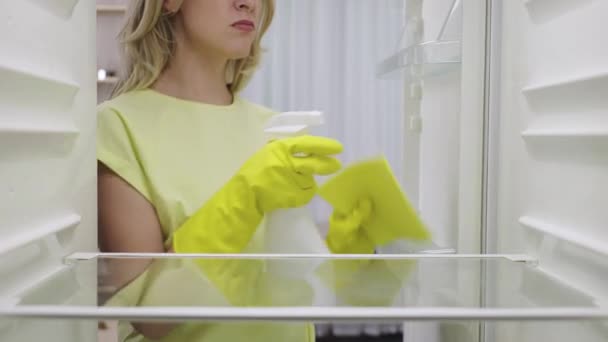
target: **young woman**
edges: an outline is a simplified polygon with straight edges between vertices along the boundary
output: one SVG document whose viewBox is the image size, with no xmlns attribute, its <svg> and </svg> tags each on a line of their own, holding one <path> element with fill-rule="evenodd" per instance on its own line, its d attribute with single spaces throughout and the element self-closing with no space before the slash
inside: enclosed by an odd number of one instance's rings
<svg viewBox="0 0 608 342">
<path fill-rule="evenodd" d="M 334 156 L 343 149 L 339 142 L 325 138 L 308 136 L 271 142 L 264 140 L 263 127 L 273 111 L 244 100 L 237 95 L 246 85 L 261 58 L 260 42 L 273 18 L 274 0 L 133 0 L 127 21 L 121 35 L 125 54 L 126 74 L 116 89 L 112 99 L 100 105 L 98 115 L 98 157 L 99 241 L 102 252 L 145 253 L 219 253 L 264 252 L 255 237 L 263 233 L 263 216 L 269 211 L 306 205 L 316 193 L 315 175 L 329 175 L 339 170 L 340 164 Z M 104 283 L 115 288 L 107 305 L 129 306 L 254 305 L 262 298 L 258 264 L 239 261 L 209 261 L 123 259 L 109 261 Z M 168 341 L 310 341 L 315 339 L 311 326 L 304 324 L 150 324 L 134 323 L 121 325 L 121 341 L 161 340 Z M 332 252 L 373 252 L 373 247 L 357 230 L 366 216 L 359 212 L 354 215 L 339 215 L 332 221 L 343 223 L 331 228 L 328 243 Z"/>
</svg>

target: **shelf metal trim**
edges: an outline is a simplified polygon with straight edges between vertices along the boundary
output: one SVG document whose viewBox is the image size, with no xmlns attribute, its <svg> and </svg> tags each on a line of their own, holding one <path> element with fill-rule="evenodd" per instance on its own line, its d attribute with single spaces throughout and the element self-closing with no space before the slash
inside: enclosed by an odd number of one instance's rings
<svg viewBox="0 0 608 342">
<path fill-rule="evenodd" d="M 351 260 L 355 259 L 378 260 L 419 259 L 504 259 L 515 262 L 527 262 L 536 261 L 533 257 L 522 254 L 432 254 L 375 254 L 371 255 L 365 254 L 262 254 L 186 254 L 164 253 L 94 253 L 78 252 L 70 255 L 65 258 L 66 261 L 83 261 L 101 258 L 130 259 L 143 259 L 147 258 L 152 259 L 266 259 L 270 260 L 283 259 L 315 259 L 338 260 Z"/>
<path fill-rule="evenodd" d="M 601 321 L 608 320 L 608 309 L 584 308 L 520 309 L 500 309 L 446 308 L 441 307 L 435 308 L 328 308 L 324 307 L 306 308 L 295 307 L 291 308 L 203 308 L 151 307 L 127 308 L 105 307 L 101 308 L 70 306 L 24 306 L 18 307 L 0 306 L 0 317 L 39 319 L 107 320 L 119 320 L 148 322 L 223 321 L 241 321 L 336 322 L 362 323 L 396 321 L 394 322 L 411 321 L 516 321 Z"/>
</svg>

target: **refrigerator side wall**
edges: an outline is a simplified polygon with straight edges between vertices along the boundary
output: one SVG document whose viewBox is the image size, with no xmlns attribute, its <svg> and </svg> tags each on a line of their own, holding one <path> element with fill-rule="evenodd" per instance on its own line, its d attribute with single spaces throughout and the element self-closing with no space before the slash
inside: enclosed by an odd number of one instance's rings
<svg viewBox="0 0 608 342">
<path fill-rule="evenodd" d="M 497 224 L 495 244 L 499 253 L 527 253 L 538 258 L 544 279 L 523 276 L 519 279 L 502 279 L 497 275 L 498 303 L 507 302 L 535 306 L 528 298 L 544 298 L 549 302 L 559 294 L 547 293 L 542 284 L 546 281 L 562 283 L 573 294 L 581 294 L 599 305 L 605 305 L 608 294 L 605 281 L 608 277 L 608 210 L 608 105 L 608 46 L 604 37 L 608 29 L 608 1 L 557 1 L 539 0 L 517 1 L 499 1 L 501 10 L 500 32 L 501 52 L 499 59 L 500 90 L 497 117 L 499 121 Z M 558 325 L 522 323 L 517 329 L 496 330 L 496 340 L 538 341 L 607 340 L 606 328 L 573 324 Z"/>
<path fill-rule="evenodd" d="M 95 78 L 95 3 L 91 1 L 63 0 L 0 1 L 0 188 L 0 297 L 3 305 L 20 304 L 60 305 L 66 303 L 95 306 L 95 288 L 96 270 L 92 267 L 77 273 L 65 267 L 62 258 L 75 251 L 96 251 L 96 241 Z M 0 326 L 0 341 L 28 341 L 43 340 L 80 341 L 95 340 L 96 324 L 88 323 L 25 321 L 1 321 Z"/>
</svg>

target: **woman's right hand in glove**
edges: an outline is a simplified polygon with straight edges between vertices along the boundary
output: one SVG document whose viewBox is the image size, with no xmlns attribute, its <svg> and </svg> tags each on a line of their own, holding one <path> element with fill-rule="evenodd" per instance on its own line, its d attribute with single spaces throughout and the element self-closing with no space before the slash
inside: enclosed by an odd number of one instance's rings
<svg viewBox="0 0 608 342">
<path fill-rule="evenodd" d="M 278 209 L 299 207 L 309 203 L 316 193 L 316 183 L 313 175 L 328 175 L 338 171 L 341 165 L 333 155 L 342 152 L 342 145 L 337 141 L 327 138 L 311 136 L 301 136 L 272 141 L 264 146 L 248 159 L 236 174 L 174 233 L 174 245 L 176 253 L 237 253 L 244 249 L 261 221 L 264 214 Z"/>
<path fill-rule="evenodd" d="M 307 136 L 302 136 L 274 141 L 266 145 L 253 155 L 227 183 L 217 192 L 173 234 L 173 248 L 176 253 L 241 253 L 249 244 L 265 213 L 278 209 L 299 207 L 305 205 L 314 197 L 316 190 L 314 175 L 328 175 L 340 170 L 340 163 L 332 156 L 342 151 L 342 146 L 339 142 L 326 138 Z M 196 259 L 196 263 L 207 276 L 226 297 L 230 303 L 237 305 L 252 305 L 259 296 L 259 284 L 262 278 L 263 263 L 259 260 L 201 259 Z"/>
<path fill-rule="evenodd" d="M 235 180 L 245 182 L 254 194 L 258 208 L 263 214 L 278 209 L 300 207 L 310 202 L 316 193 L 316 183 L 314 179 L 314 175 L 329 175 L 335 173 L 341 168 L 341 163 L 333 156 L 342 152 L 343 148 L 339 142 L 328 138 L 312 136 L 298 136 L 300 137 L 287 138 L 270 142 L 261 149 L 245 163 L 235 176 Z"/>
</svg>

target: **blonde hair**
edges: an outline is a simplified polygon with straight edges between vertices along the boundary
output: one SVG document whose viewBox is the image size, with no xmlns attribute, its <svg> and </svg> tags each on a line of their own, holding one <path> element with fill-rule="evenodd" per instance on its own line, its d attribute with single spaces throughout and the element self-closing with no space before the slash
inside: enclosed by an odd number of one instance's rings
<svg viewBox="0 0 608 342">
<path fill-rule="evenodd" d="M 119 36 L 125 60 L 124 73 L 113 92 L 112 97 L 134 90 L 149 88 L 158 78 L 167 65 L 174 50 L 175 45 L 172 18 L 175 13 L 167 12 L 163 6 L 163 0 L 132 0 L 127 19 Z M 250 55 L 244 59 L 231 60 L 227 66 L 226 82 L 233 94 L 237 93 L 247 85 L 260 61 L 262 53 L 261 40 L 271 24 L 274 16 L 275 6 L 275 0 L 262 0 L 263 10 L 260 29 L 252 47 Z"/>
</svg>

